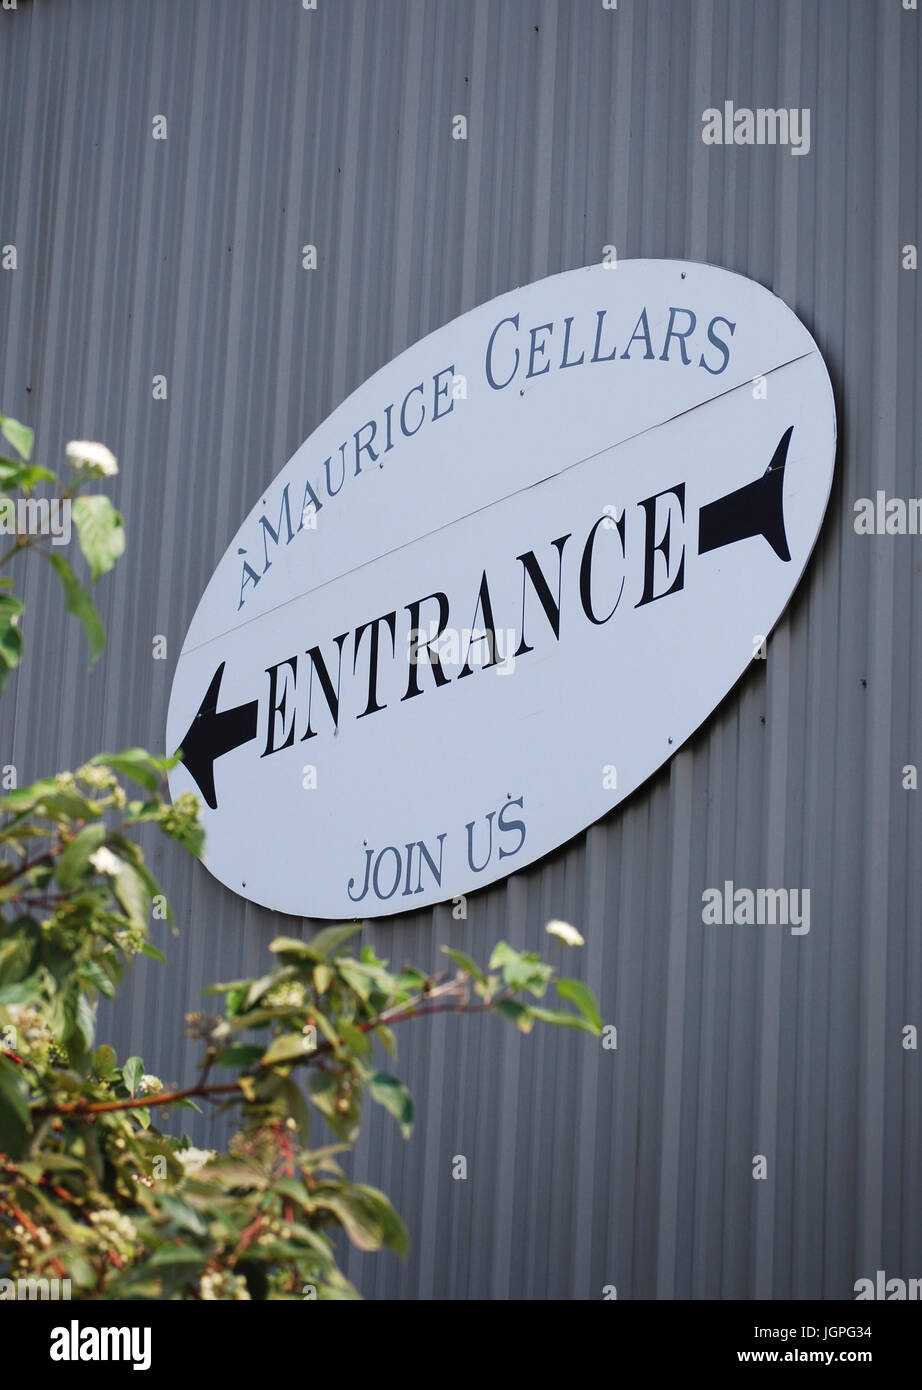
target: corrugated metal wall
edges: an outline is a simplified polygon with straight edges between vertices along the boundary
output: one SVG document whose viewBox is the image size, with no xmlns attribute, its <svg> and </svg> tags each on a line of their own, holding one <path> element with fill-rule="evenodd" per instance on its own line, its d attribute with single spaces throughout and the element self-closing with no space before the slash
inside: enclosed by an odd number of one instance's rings
<svg viewBox="0 0 922 1390">
<path fill-rule="evenodd" d="M 320 0 L 311 12 L 297 0 L 22 0 L 0 14 L 0 245 L 16 244 L 19 269 L 0 272 L 0 409 L 35 425 L 40 454 L 55 460 L 69 437 L 100 438 L 121 458 L 115 498 L 127 518 L 129 556 L 98 589 L 110 646 L 90 677 L 82 638 L 37 563 L 25 567 L 27 664 L 0 706 L 0 763 L 16 763 L 22 780 L 72 765 L 102 747 L 162 745 L 171 673 L 190 617 L 216 562 L 261 488 L 332 408 L 393 354 L 457 314 L 518 284 L 617 254 L 705 260 L 757 278 L 792 306 L 820 343 L 836 388 L 841 448 L 828 519 L 805 577 L 768 650 L 701 732 L 623 808 L 544 862 L 471 899 L 465 924 L 444 908 L 375 925 L 369 938 L 395 960 L 430 964 L 444 940 L 482 957 L 499 937 L 540 945 L 550 915 L 577 922 L 589 940 L 580 964 L 618 1030 L 618 1051 L 550 1031 L 524 1039 L 490 1020 L 441 1019 L 403 1030 L 401 1066 L 418 1102 L 418 1130 L 406 1145 L 387 1116 L 370 1116 L 355 1167 L 391 1193 L 412 1230 L 412 1257 L 349 1259 L 348 1271 L 369 1297 L 597 1297 L 612 1283 L 621 1297 L 848 1297 L 862 1274 L 922 1275 L 922 1086 L 919 1053 L 902 1049 L 903 1024 L 922 1024 L 920 797 L 901 788 L 902 765 L 922 762 L 922 718 L 914 692 L 922 658 L 922 539 L 855 536 L 852 501 L 876 491 L 919 496 L 920 331 L 918 273 L 901 269 L 900 246 L 920 241 L 920 17 L 896 0 L 621 0 L 614 12 L 594 0 Z M 196 865 L 157 847 L 152 857 L 184 924 L 166 970 L 146 963 L 134 971 L 112 1038 L 170 1079 L 192 1074 L 181 1022 L 207 981 L 258 972 L 281 920 L 232 896 Z M 701 926 L 701 891 L 723 882 L 811 888 L 813 929 L 802 939 L 768 928 Z M 812 149 L 704 147 L 700 113 L 728 98 L 738 106 L 811 107 Z M 319 270 L 301 269 L 300 247 L 318 246 Z M 469 117 L 467 142 L 450 138 L 453 114 Z M 755 1153 L 768 1157 L 768 1181 L 752 1181 Z M 151 659 L 155 634 L 167 636 L 169 660 Z M 455 1154 L 468 1158 L 467 1182 L 450 1177 Z M 157 373 L 168 377 L 168 400 L 151 398 Z M 167 117 L 167 140 L 152 139 L 153 116 Z"/>
</svg>

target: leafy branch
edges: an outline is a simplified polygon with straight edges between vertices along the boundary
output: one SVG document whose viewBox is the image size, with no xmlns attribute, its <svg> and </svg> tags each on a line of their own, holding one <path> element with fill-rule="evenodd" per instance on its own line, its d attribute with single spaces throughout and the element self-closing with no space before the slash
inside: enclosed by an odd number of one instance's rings
<svg viewBox="0 0 922 1390">
<path fill-rule="evenodd" d="M 87 1299 L 285 1299 L 358 1297 L 336 1262 L 338 1232 L 361 1250 L 408 1251 L 408 1234 L 384 1193 L 347 1175 L 337 1160 L 355 1144 L 366 1100 L 385 1108 L 408 1139 L 415 1115 L 408 1087 L 383 1064 L 397 1059 L 396 1026 L 442 1013 L 493 1015 L 527 1035 L 539 1022 L 600 1034 L 603 1024 L 591 991 L 536 952 L 497 943 L 485 967 L 453 948 L 443 947 L 454 972 L 392 967 L 366 944 L 352 949 L 361 923 L 331 926 L 305 940 L 282 936 L 270 943 L 273 960 L 263 975 L 210 986 L 223 1012 L 187 1015 L 187 1035 L 203 1046 L 196 1084 L 165 1083 L 135 1055 L 123 1060 L 96 1037 L 99 999 L 115 999 L 132 960 L 141 954 L 165 966 L 167 958 L 151 938 L 159 922 L 176 931 L 174 914 L 135 839 L 148 825 L 195 856 L 204 850 L 199 801 L 192 794 L 167 802 L 165 777 L 177 760 L 135 748 L 95 757 L 83 766 L 0 796 L 0 1282 L 51 1276 L 71 1280 L 76 1297 Z M 111 568 L 125 549 L 121 519 L 103 495 L 81 493 L 86 480 L 113 474 L 116 462 L 102 446 L 84 443 L 67 447 L 77 474 L 66 492 L 92 583 Z M 224 1151 L 206 1150 L 156 1128 L 151 1117 L 198 1106 L 199 1101 L 236 1114 L 240 1129 Z M 0 416 L 0 431 L 21 460 L 0 459 L 0 488 L 27 496 L 38 483 L 57 480 L 31 460 L 32 431 Z M 94 606 L 63 556 L 48 552 L 70 610 L 84 623 L 94 660 L 105 638 Z M 0 580 L 0 682 L 21 659 L 20 603 L 6 577 Z M 0 565 L 25 552 L 44 554 L 34 535 L 17 532 Z M 583 942 L 569 924 L 550 923 L 558 948 Z M 0 533 L 11 515 L 12 500 L 0 497 Z"/>
<path fill-rule="evenodd" d="M 64 452 L 73 469 L 73 478 L 62 488 L 56 472 L 32 462 L 33 430 L 17 421 L 0 415 L 0 436 L 10 444 L 19 458 L 0 455 L 0 534 L 13 536 L 12 544 L 0 554 L 0 568 L 31 550 L 47 559 L 62 585 L 66 607 L 83 625 L 88 641 L 92 666 L 105 645 L 105 632 L 92 598 L 64 556 L 39 544 L 44 537 L 41 503 L 49 500 L 31 498 L 38 483 L 57 484 L 55 500 L 64 519 L 60 536 L 55 536 L 53 543 L 69 541 L 71 519 L 76 527 L 80 548 L 89 569 L 92 584 L 110 570 L 125 550 L 124 520 L 104 493 L 85 493 L 86 485 L 96 479 L 114 476 L 118 471 L 116 459 L 105 446 L 85 441 L 73 441 Z M 23 651 L 21 620 L 25 607 L 13 591 L 13 581 L 6 577 L 0 579 L 0 692 L 9 673 L 21 662 Z M 21 494 L 18 500 L 8 494 L 16 489 Z"/>
</svg>

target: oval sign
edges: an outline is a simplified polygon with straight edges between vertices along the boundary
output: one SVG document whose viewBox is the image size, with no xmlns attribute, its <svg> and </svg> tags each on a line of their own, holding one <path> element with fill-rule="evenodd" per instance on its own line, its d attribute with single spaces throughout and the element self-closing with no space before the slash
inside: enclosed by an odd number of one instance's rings
<svg viewBox="0 0 922 1390">
<path fill-rule="evenodd" d="M 642 260 L 567 272 L 515 290 L 467 313 L 408 349 L 361 386 L 315 431 L 261 496 L 217 567 L 191 623 L 174 676 L 166 745 L 184 752 L 170 779 L 172 793 L 198 790 L 205 802 L 206 866 L 221 882 L 248 899 L 283 912 L 322 918 L 372 917 L 402 912 L 473 891 L 537 860 L 608 812 L 655 772 L 707 718 L 753 660 L 790 598 L 817 538 L 833 477 L 836 431 L 833 395 L 825 365 L 811 336 L 784 302 L 750 279 L 694 262 Z"/>
</svg>

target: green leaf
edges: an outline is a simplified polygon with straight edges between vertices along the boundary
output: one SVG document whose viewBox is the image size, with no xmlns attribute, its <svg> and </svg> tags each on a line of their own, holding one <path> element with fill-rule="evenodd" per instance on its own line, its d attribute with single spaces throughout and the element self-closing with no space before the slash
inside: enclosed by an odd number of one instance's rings
<svg viewBox="0 0 922 1390">
<path fill-rule="evenodd" d="M 313 1206 L 312 1198 L 304 1183 L 293 1178 L 280 1177 L 273 1181 L 273 1191 L 278 1195 L 287 1197 L 296 1202 L 304 1209 L 310 1211 Z"/>
<path fill-rule="evenodd" d="M 372 1041 L 367 1032 L 356 1025 L 341 1018 L 337 1020 L 337 1030 L 341 1040 L 345 1047 L 347 1054 L 351 1053 L 353 1057 L 360 1058 L 369 1054 L 372 1046 Z"/>
<path fill-rule="evenodd" d="M 362 930 L 363 924 L 359 922 L 329 927 L 321 930 L 312 937 L 309 943 L 312 950 L 323 956 L 329 956 L 348 939 Z"/>
<path fill-rule="evenodd" d="M 396 981 L 397 986 L 400 991 L 409 995 L 423 989 L 431 980 L 430 976 L 415 967 L 407 966 Z"/>
<path fill-rule="evenodd" d="M 257 1045 L 237 1043 L 228 1047 L 217 1059 L 219 1066 L 231 1068 L 241 1068 L 250 1066 L 259 1061 L 263 1055 L 263 1048 Z"/>
<path fill-rule="evenodd" d="M 140 748 L 132 748 L 116 754 L 103 753 L 91 758 L 91 764 L 106 766 L 126 777 L 130 778 L 151 792 L 157 792 L 165 766 L 170 760 L 157 758 Z"/>
<path fill-rule="evenodd" d="M 347 959 L 337 962 L 337 970 L 342 980 L 366 1003 L 370 998 L 372 983 L 367 973 L 354 960 Z"/>
<path fill-rule="evenodd" d="M 530 1013 L 534 1019 L 551 1024 L 573 1028 L 588 1032 L 596 1036 L 602 1031 L 580 1015 L 554 1010 L 533 1005 L 528 1007 Z"/>
<path fill-rule="evenodd" d="M 77 996 L 74 1024 L 74 1032 L 79 1043 L 78 1052 L 81 1057 L 87 1053 L 92 1048 L 95 1037 L 96 1021 L 96 1013 L 92 1003 L 82 989 Z M 74 1048 L 74 1038 L 69 1038 L 66 1045 L 71 1056 L 72 1065 L 77 1063 L 78 1056 Z"/>
<path fill-rule="evenodd" d="M 330 1045 L 336 1056 L 342 1055 L 338 1031 L 324 1012 L 319 1011 L 313 1016 L 312 1020 L 323 1034 L 325 1039 Z"/>
<path fill-rule="evenodd" d="M 227 1001 L 226 1001 L 228 1017 L 232 1017 L 241 1012 L 246 990 L 245 986 L 228 986 L 207 987 L 203 992 L 207 994 L 221 992 L 227 987 Z"/>
<path fill-rule="evenodd" d="M 126 1060 L 122 1067 L 122 1079 L 130 1094 L 134 1096 L 141 1079 L 144 1074 L 144 1062 L 139 1056 L 132 1056 Z"/>
<path fill-rule="evenodd" d="M 308 1036 L 302 1033 L 284 1034 L 276 1038 L 262 1056 L 262 1064 L 266 1066 L 287 1062 L 302 1058 L 313 1050 L 310 1045 Z"/>
<path fill-rule="evenodd" d="M 381 1071 L 377 1071 L 371 1076 L 369 1084 L 369 1092 L 372 1098 L 392 1114 L 398 1121 L 404 1138 L 408 1140 L 413 1130 L 414 1110 L 412 1097 L 408 1089 L 399 1079 Z"/>
<path fill-rule="evenodd" d="M 409 1252 L 409 1236 L 399 1216 L 384 1193 L 368 1185 L 355 1183 L 352 1190 L 361 1192 L 367 1203 L 372 1205 L 383 1228 L 385 1245 L 403 1259 Z"/>
<path fill-rule="evenodd" d="M 34 438 L 33 430 L 17 421 L 9 418 L 0 417 L 0 432 L 13 446 L 23 459 L 28 460 L 31 455 Z"/>
<path fill-rule="evenodd" d="M 91 579 L 94 583 L 112 568 L 125 549 L 125 536 L 123 518 L 116 510 L 108 497 L 102 494 L 75 497 L 72 504 L 72 516 L 77 529 L 80 547 L 90 567 Z"/>
<path fill-rule="evenodd" d="M 48 560 L 58 575 L 64 589 L 66 607 L 83 625 L 86 632 L 90 653 L 90 666 L 94 665 L 105 645 L 105 631 L 92 600 L 86 590 L 81 586 L 68 562 L 62 556 L 50 555 Z"/>
<path fill-rule="evenodd" d="M 397 1057 L 397 1047 L 396 1038 L 393 1030 L 388 1026 L 384 1024 L 378 1024 L 374 1030 L 374 1034 L 381 1042 L 389 1056 L 395 1060 Z"/>
<path fill-rule="evenodd" d="M 556 987 L 559 997 L 570 1001 L 575 1004 L 582 1014 L 592 1026 L 597 1035 L 602 1034 L 603 1022 L 593 993 L 585 983 L 575 979 L 561 978 L 556 981 Z"/>
<path fill-rule="evenodd" d="M 141 954 L 162 964 L 168 964 L 167 958 L 164 953 L 154 946 L 151 942 L 144 941 L 140 948 Z"/>
<path fill-rule="evenodd" d="M 12 593 L 0 592 L 0 689 L 10 671 L 19 665 L 22 656 L 23 640 L 20 624 L 20 619 L 24 609 L 22 602 Z"/>
<path fill-rule="evenodd" d="M 335 1115 L 336 1077 L 329 1071 L 315 1071 L 310 1072 L 308 1083 L 310 1098 L 315 1105 L 329 1120 Z"/>
<path fill-rule="evenodd" d="M 29 1137 L 28 1085 L 20 1067 L 5 1058 L 0 1057 L 0 1149 L 9 1159 L 16 1160 L 25 1153 Z"/>
<path fill-rule="evenodd" d="M 5 987 L 17 985 L 31 973 L 33 964 L 37 964 L 42 942 L 41 928 L 30 917 L 18 917 L 13 923 L 3 922 L 3 934 L 0 938 L 0 983 Z"/>
<path fill-rule="evenodd" d="M 131 864 L 135 872 L 142 880 L 147 905 L 146 910 L 148 917 L 153 907 L 153 900 L 158 897 L 163 898 L 164 919 L 168 924 L 173 925 L 175 920 L 171 905 L 166 901 L 159 884 L 144 862 L 142 853 L 135 843 L 120 835 L 115 835 L 109 840 Z M 142 946 L 144 953 L 165 963 L 165 957 L 152 946 L 148 951 Z"/>
<path fill-rule="evenodd" d="M 25 1076 L 19 1065 L 4 1057 L 0 1057 L 0 1103 L 5 1102 L 22 1121 L 27 1122 L 29 1118 L 28 1103 L 28 1087 Z"/>
<path fill-rule="evenodd" d="M 146 928 L 150 911 L 151 897 L 145 876 L 133 865 L 121 860 L 123 866 L 114 883 L 114 891 L 128 919 L 135 928 L 141 930 Z"/>
<path fill-rule="evenodd" d="M 537 997 L 541 997 L 545 992 L 547 983 L 553 974 L 553 967 L 543 961 L 539 955 L 527 951 L 517 952 L 507 943 L 501 940 L 494 948 L 489 964 L 489 969 L 500 969 L 506 985 L 517 990 L 527 989 Z"/>
<path fill-rule="evenodd" d="M 458 968 L 482 983 L 486 983 L 486 975 L 472 959 L 463 953 L 444 945 L 440 948 L 453 962 Z"/>
<path fill-rule="evenodd" d="M 21 816 L 31 811 L 54 820 L 61 816 L 69 820 L 88 821 L 101 819 L 101 812 L 94 804 L 70 790 L 61 786 L 55 778 L 48 778 L 11 792 L 0 800 L 0 814 Z"/>
<path fill-rule="evenodd" d="M 18 462 L 5 457 L 0 457 L 0 485 L 6 490 L 20 489 L 24 495 L 28 495 L 37 482 L 44 481 L 54 481 L 56 476 L 52 471 L 38 465 Z"/>
<path fill-rule="evenodd" d="M 80 1288 L 92 1288 L 97 1283 L 97 1274 L 91 1263 L 83 1257 L 71 1255 L 68 1260 L 68 1272 L 76 1285 Z"/>
<path fill-rule="evenodd" d="M 93 1052 L 92 1061 L 94 1069 L 100 1076 L 108 1076 L 117 1067 L 117 1055 L 115 1051 L 110 1045 L 102 1044 Z"/>
<path fill-rule="evenodd" d="M 85 987 L 93 987 L 106 998 L 113 998 L 116 993 L 117 982 L 113 977 L 109 969 L 105 968 L 102 962 L 98 960 L 90 960 L 81 966 L 78 971 L 78 978 Z"/>
<path fill-rule="evenodd" d="M 362 930 L 363 924 L 359 922 L 330 927 L 317 932 L 310 941 L 287 937 L 279 937 L 270 942 L 270 950 L 285 957 L 292 957 L 298 960 L 317 960 L 328 956 L 353 935 Z"/>
<path fill-rule="evenodd" d="M 160 1197 L 160 1205 L 163 1210 L 180 1229 L 188 1231 L 197 1236 L 208 1236 L 208 1226 L 201 1214 L 187 1202 L 182 1199 L 165 1194 Z"/>
<path fill-rule="evenodd" d="M 306 1145 L 309 1139 L 310 1123 L 310 1114 L 308 1105 L 303 1093 L 295 1081 L 289 1077 L 284 1082 L 280 1092 L 280 1100 L 284 1104 L 287 1115 L 295 1120 L 302 1143 Z"/>
<path fill-rule="evenodd" d="M 329 1210 L 337 1218 L 352 1243 L 361 1250 L 374 1251 L 386 1245 L 404 1256 L 410 1244 L 406 1231 L 384 1194 L 364 1185 L 356 1184 L 331 1191 L 320 1191 L 315 1198 L 315 1206 Z"/>
<path fill-rule="evenodd" d="M 146 1107 L 139 1107 L 130 1112 L 143 1129 L 148 1129 L 150 1125 L 150 1110 Z"/>
<path fill-rule="evenodd" d="M 188 1265 L 204 1265 L 207 1257 L 205 1252 L 197 1248 L 186 1246 L 180 1246 L 170 1242 L 153 1253 L 147 1262 L 148 1266 L 160 1268 L 164 1266 L 177 1264 Z"/>
<path fill-rule="evenodd" d="M 337 1097 L 338 1088 L 337 1077 L 331 1072 L 310 1070 L 308 1088 L 310 1101 L 323 1115 L 336 1137 L 350 1145 L 358 1134 L 360 1119 L 358 1087 L 351 1087 L 343 1105 Z"/>
<path fill-rule="evenodd" d="M 35 809 L 47 794 L 57 791 L 58 784 L 55 778 L 46 778 L 26 786 L 13 790 L 0 799 L 0 813 L 10 816 L 16 816 Z"/>
<path fill-rule="evenodd" d="M 533 1028 L 533 1012 L 530 1007 L 515 1001 L 506 999 L 498 1002 L 495 1006 L 496 1012 L 515 1023 L 521 1032 L 528 1034 Z"/>
<path fill-rule="evenodd" d="M 27 1004 L 39 997 L 42 991 L 39 975 L 34 975 L 19 983 L 0 988 L 0 1005 L 6 1006 L 13 1005 Z"/>
<path fill-rule="evenodd" d="M 250 983 L 245 995 L 243 1008 L 250 1010 L 259 1000 L 276 986 L 293 977 L 294 973 L 294 967 L 287 967 L 283 969 L 276 969 Z"/>
<path fill-rule="evenodd" d="M 270 943 L 269 948 L 271 952 L 285 956 L 290 956 L 299 959 L 316 959 L 316 953 L 309 943 L 296 938 L 284 937 L 277 937 Z"/>
<path fill-rule="evenodd" d="M 65 891 L 72 890 L 90 869 L 89 859 L 104 843 L 107 833 L 105 825 L 100 822 L 94 822 L 81 829 L 55 862 L 55 876 L 60 887 Z"/>
<path fill-rule="evenodd" d="M 44 1172 L 49 1171 L 59 1172 L 82 1173 L 85 1166 L 78 1160 L 63 1154 L 51 1152 L 46 1149 L 41 1154 L 40 1159 L 32 1163 L 20 1165 L 22 1171 L 27 1172 L 31 1179 L 37 1182 Z"/>
</svg>

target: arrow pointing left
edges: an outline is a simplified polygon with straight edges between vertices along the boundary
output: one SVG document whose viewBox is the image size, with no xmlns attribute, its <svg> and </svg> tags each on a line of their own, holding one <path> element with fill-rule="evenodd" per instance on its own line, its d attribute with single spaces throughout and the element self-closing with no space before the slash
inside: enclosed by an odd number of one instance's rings
<svg viewBox="0 0 922 1390">
<path fill-rule="evenodd" d="M 213 765 L 216 759 L 255 738 L 257 732 L 258 700 L 219 712 L 217 708 L 218 697 L 226 662 L 222 662 L 215 672 L 204 698 L 181 744 L 181 760 L 199 788 L 208 806 L 214 810 L 217 806 Z"/>
</svg>

